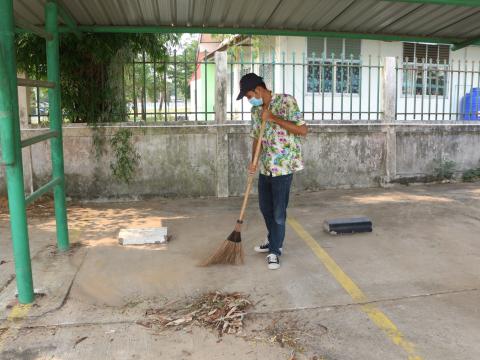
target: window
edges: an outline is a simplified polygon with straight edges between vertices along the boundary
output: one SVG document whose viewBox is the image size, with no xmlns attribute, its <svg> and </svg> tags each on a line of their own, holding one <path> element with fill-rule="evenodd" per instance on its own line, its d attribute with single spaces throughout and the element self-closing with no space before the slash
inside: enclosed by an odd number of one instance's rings
<svg viewBox="0 0 480 360">
<path fill-rule="evenodd" d="M 444 96 L 447 92 L 447 75 L 449 59 L 449 45 L 440 45 L 416 43 L 403 43 L 403 76 L 402 93 L 405 95 L 433 95 Z"/>
<path fill-rule="evenodd" d="M 328 60 L 318 61 L 320 60 L 309 59 L 308 63 L 307 74 L 307 91 L 319 93 L 320 91 L 330 93 L 332 92 L 334 75 L 333 77 L 333 70 L 332 62 Z"/>
<path fill-rule="evenodd" d="M 359 61 L 355 62 L 351 61 L 346 63 L 342 62 L 336 62 L 336 93 L 350 93 L 357 94 L 359 93 L 360 77 L 360 70 Z"/>
<path fill-rule="evenodd" d="M 307 92 L 311 92 L 342 93 L 351 93 L 358 94 L 360 87 L 360 62 L 361 40 L 353 39 L 321 38 L 307 38 L 308 65 L 307 70 Z"/>
</svg>

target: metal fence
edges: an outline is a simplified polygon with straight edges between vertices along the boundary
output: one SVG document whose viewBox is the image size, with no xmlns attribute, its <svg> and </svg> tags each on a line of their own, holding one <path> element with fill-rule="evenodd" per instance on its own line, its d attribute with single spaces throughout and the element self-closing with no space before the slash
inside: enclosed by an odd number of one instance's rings
<svg viewBox="0 0 480 360">
<path fill-rule="evenodd" d="M 176 51 L 172 58 L 159 61 L 149 58 L 143 54 L 124 66 L 122 90 L 127 111 L 126 115 L 128 120 L 133 121 L 143 120 L 147 122 L 188 121 L 214 121 L 213 103 L 215 95 L 211 87 L 214 83 L 215 65 L 212 59 L 208 59 L 207 53 L 202 61 L 188 61 L 185 55 L 177 55 Z M 193 86 L 194 91 L 190 91 Z"/>
<path fill-rule="evenodd" d="M 406 58 L 404 62 L 397 58 L 396 75 L 396 99 L 396 120 L 403 121 L 463 121 L 480 120 L 480 62 L 459 60 L 448 63 L 434 60 L 410 61 Z"/>
<path fill-rule="evenodd" d="M 261 56 L 253 56 L 246 60 L 242 53 L 238 57 L 230 56 L 228 63 L 229 75 L 229 100 L 227 112 L 229 120 L 250 120 L 250 106 L 247 100 L 237 102 L 238 84 L 241 76 L 249 72 L 254 72 L 263 77 L 267 87 L 275 93 L 286 93 L 295 97 L 305 119 L 312 122 L 321 121 L 371 121 L 380 120 L 382 114 L 381 101 L 381 71 L 383 66 L 380 58 L 374 58 L 370 56 L 365 59 L 356 59 L 342 55 L 330 54 L 327 58 L 326 53 L 318 56 L 314 53 L 308 55 L 303 53 L 299 56 L 294 52 L 288 55 L 284 51 L 278 59 L 276 52 L 267 55 L 263 52 Z"/>
<path fill-rule="evenodd" d="M 27 100 L 30 102 L 29 107 L 29 122 L 37 124 L 44 123 L 48 122 L 49 116 L 48 90 L 44 88 L 34 87 L 31 90 L 31 97 Z"/>
<path fill-rule="evenodd" d="M 310 122 L 366 122 L 382 120 L 384 109 L 383 99 L 384 95 L 383 72 L 387 70 L 381 58 L 369 56 L 356 58 L 333 54 L 327 55 L 286 53 L 264 52 L 258 54 L 241 52 L 229 52 L 227 60 L 227 85 L 227 121 L 249 121 L 251 106 L 246 98 L 236 101 L 239 90 L 239 80 L 245 73 L 254 72 L 263 77 L 267 87 L 276 93 L 286 93 L 294 96 L 305 119 Z M 175 53 L 170 58 L 159 61 L 142 54 L 123 66 L 121 88 L 125 110 L 118 116 L 124 121 L 165 122 L 186 121 L 195 123 L 215 120 L 216 75 L 217 69 L 213 54 L 204 53 L 194 61 L 188 61 L 186 57 Z M 396 59 L 395 74 L 395 121 L 463 121 L 480 120 L 480 62 L 453 61 L 449 63 L 430 60 L 420 62 Z M 48 103 L 43 100 L 44 94 L 37 89 L 30 113 L 32 122 L 46 120 L 48 115 Z"/>
<path fill-rule="evenodd" d="M 248 56 L 242 51 L 237 54 L 229 54 L 227 64 L 227 121 L 249 121 L 251 106 L 246 98 L 236 101 L 241 76 L 250 72 L 255 72 L 264 78 L 267 87 L 276 93 L 287 93 L 294 96 L 307 121 L 341 120 L 362 121 L 379 120 L 381 116 L 380 83 L 382 65 L 379 57 L 374 62 L 370 56 L 367 61 L 334 55 L 318 57 L 314 54 L 307 56 L 304 52 L 298 60 L 294 52 L 287 56 L 284 52 L 278 60 L 275 53 Z M 160 62 L 150 61 L 143 55 L 125 66 L 123 87 L 128 119 L 132 121 L 143 120 L 148 122 L 167 121 L 213 121 L 215 113 L 215 82 L 216 68 L 213 54 L 203 53 L 200 61 L 190 62 L 184 57 L 175 55 L 170 59 Z"/>
</svg>

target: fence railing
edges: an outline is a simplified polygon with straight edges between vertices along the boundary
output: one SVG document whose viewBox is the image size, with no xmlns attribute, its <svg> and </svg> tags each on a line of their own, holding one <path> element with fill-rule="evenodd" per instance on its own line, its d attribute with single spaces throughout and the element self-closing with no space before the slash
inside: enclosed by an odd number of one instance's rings
<svg viewBox="0 0 480 360">
<path fill-rule="evenodd" d="M 29 122 L 38 124 L 48 122 L 49 116 L 48 90 L 48 89 L 36 87 L 31 88 L 31 98 L 26 100 L 30 102 L 28 109 L 29 109 Z"/>
<path fill-rule="evenodd" d="M 448 63 L 434 60 L 410 61 L 401 61 L 397 58 L 396 73 L 396 89 L 397 93 L 396 112 L 396 120 L 405 121 L 461 121 L 480 120 L 480 62 L 458 60 Z"/>
<path fill-rule="evenodd" d="M 333 54 L 327 55 L 284 53 L 264 53 L 258 55 L 241 53 L 227 55 L 225 67 L 215 66 L 215 55 L 204 53 L 194 61 L 189 61 L 183 54 L 159 61 L 141 54 L 123 66 L 121 90 L 125 106 L 120 118 L 124 121 L 164 122 L 185 121 L 193 123 L 215 121 L 216 79 L 220 68 L 227 72 L 220 77 L 226 80 L 227 99 L 225 109 L 226 121 L 249 121 L 251 106 L 246 98 L 236 101 L 240 77 L 247 73 L 254 72 L 263 77 L 267 87 L 276 93 L 287 93 L 293 95 L 308 122 L 365 122 L 385 120 L 385 113 L 392 114 L 388 121 L 447 121 L 451 122 L 480 120 L 480 62 L 453 61 L 449 63 L 429 60 L 415 61 L 396 59 L 395 65 L 387 65 L 382 58 L 369 56 L 356 58 Z M 31 108 L 31 121 L 48 117 L 48 104 L 44 103 L 40 96 L 36 96 L 35 104 Z M 393 74 L 395 87 L 385 84 L 386 72 Z M 391 96 L 395 109 L 385 109 L 386 96 Z M 385 93 L 393 90 L 394 94 Z"/>
<path fill-rule="evenodd" d="M 237 58 L 230 56 L 228 66 L 230 78 L 229 85 L 229 99 L 227 111 L 229 120 L 250 120 L 250 107 L 247 100 L 237 102 L 238 84 L 241 76 L 249 72 L 254 72 L 263 77 L 268 88 L 276 93 L 287 93 L 294 96 L 307 121 L 338 121 L 342 120 L 359 121 L 379 120 L 382 114 L 381 103 L 381 73 L 383 66 L 380 58 L 367 57 L 363 59 L 355 59 L 351 56 L 329 54 L 322 54 L 318 56 L 314 53 L 308 55 L 302 52 L 298 57 L 294 51 L 288 55 L 283 51 L 279 59 L 274 52 L 270 54 L 246 59 L 241 54 Z"/>
<path fill-rule="evenodd" d="M 214 98 L 215 68 L 214 62 L 205 55 L 203 60 L 189 61 L 185 55 L 177 55 L 176 51 L 172 58 L 159 61 L 155 59 L 148 59 L 145 54 L 135 59 L 130 63 L 124 66 L 124 78 L 122 86 L 123 95 L 126 106 L 126 115 L 129 121 L 143 120 L 147 122 L 168 121 L 214 121 Z"/>
</svg>

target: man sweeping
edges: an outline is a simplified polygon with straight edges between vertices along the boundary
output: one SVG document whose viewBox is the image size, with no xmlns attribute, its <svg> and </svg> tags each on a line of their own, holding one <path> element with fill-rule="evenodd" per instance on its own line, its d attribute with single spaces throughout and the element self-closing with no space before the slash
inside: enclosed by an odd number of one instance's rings
<svg viewBox="0 0 480 360">
<path fill-rule="evenodd" d="M 268 268 L 273 270 L 280 268 L 279 256 L 281 256 L 285 233 L 287 208 L 293 173 L 302 170 L 304 166 L 302 158 L 300 137 L 307 135 L 307 127 L 294 97 L 286 94 L 273 94 L 266 86 L 262 78 L 254 73 L 248 73 L 240 79 L 240 92 L 237 98 L 239 100 L 246 96 L 252 106 L 252 123 L 251 136 L 253 140 L 252 153 L 254 152 L 258 141 L 259 131 L 262 121 L 267 121 L 261 145 L 260 166 L 260 172 L 258 184 L 259 204 L 268 231 L 268 235 L 264 243 L 255 247 L 255 251 L 261 253 L 268 253 L 267 260 Z M 249 169 L 250 175 L 257 171 L 257 164 L 253 163 L 253 154 Z"/>
</svg>

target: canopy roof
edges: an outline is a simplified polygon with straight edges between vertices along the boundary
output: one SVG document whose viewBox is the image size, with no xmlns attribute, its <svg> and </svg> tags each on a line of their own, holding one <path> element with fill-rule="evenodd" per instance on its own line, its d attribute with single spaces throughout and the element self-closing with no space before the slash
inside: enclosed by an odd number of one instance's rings
<svg viewBox="0 0 480 360">
<path fill-rule="evenodd" d="M 221 0 L 56 0 L 63 10 L 62 19 L 71 31 L 76 25 L 79 31 L 100 32 L 161 32 L 226 33 L 279 35 L 318 36 L 374 39 L 392 41 L 421 41 L 437 43 L 458 44 L 458 48 L 472 44 L 480 44 L 480 0 L 261 0 L 245 0 L 241 1 Z M 40 26 L 44 25 L 44 4 L 49 0 L 14 0 L 15 17 L 20 28 L 25 23 Z"/>
</svg>

